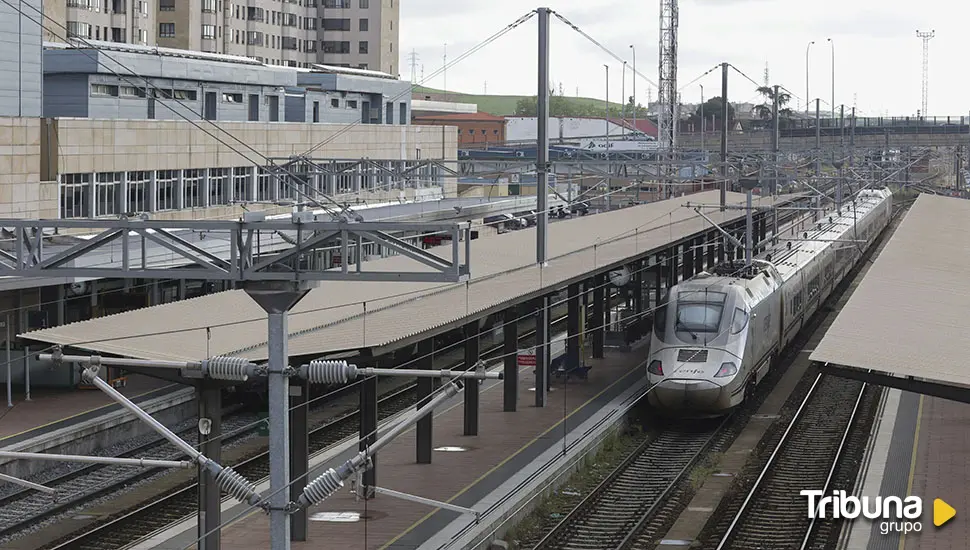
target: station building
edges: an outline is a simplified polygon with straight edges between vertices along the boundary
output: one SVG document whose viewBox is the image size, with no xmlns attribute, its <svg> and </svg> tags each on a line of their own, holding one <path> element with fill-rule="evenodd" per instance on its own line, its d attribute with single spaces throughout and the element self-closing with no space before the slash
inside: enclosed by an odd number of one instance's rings
<svg viewBox="0 0 970 550">
<path fill-rule="evenodd" d="M 38 62 L 33 76 L 25 63 L 0 63 L 0 83 L 18 82 L 15 101 L 8 101 L 1 83 L 0 87 L 0 217 L 57 219 L 134 216 L 165 220 L 238 219 L 247 211 L 284 216 L 323 193 L 355 209 L 457 199 L 457 180 L 439 168 L 457 158 L 456 129 L 411 126 L 410 84 L 381 72 L 323 65 L 302 68 L 271 66 L 243 57 L 93 41 L 89 46 L 40 42 L 40 29 L 34 29 Z M 175 270 L 171 281 L 64 280 L 0 277 L 0 318 L 13 334 L 28 329 L 76 321 L 224 289 L 223 284 L 178 280 Z M 45 246 L 71 246 L 87 236 L 63 232 L 45 237 Z M 14 233 L 0 227 L 0 250 L 14 250 Z M 17 41 L 21 31 L 1 28 L 0 41 Z M 379 219 L 415 215 L 404 207 L 402 213 L 388 211 Z M 388 251 L 360 251 L 364 256 Z"/>
</svg>

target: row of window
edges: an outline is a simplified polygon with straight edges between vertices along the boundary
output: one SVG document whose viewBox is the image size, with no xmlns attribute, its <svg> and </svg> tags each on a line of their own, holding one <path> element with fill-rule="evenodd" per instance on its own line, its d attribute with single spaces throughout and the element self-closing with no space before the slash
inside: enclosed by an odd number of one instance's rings
<svg viewBox="0 0 970 550">
<path fill-rule="evenodd" d="M 117 215 L 126 212 L 166 211 L 179 208 L 179 170 L 160 170 L 155 173 L 155 203 L 151 204 L 151 171 L 138 171 L 97 173 L 92 187 L 92 173 L 62 174 L 60 187 L 61 201 L 60 214 L 62 218 L 80 218 L 92 216 L 103 216 Z M 196 208 L 205 206 L 204 193 L 208 191 L 208 205 L 227 205 L 231 202 L 260 201 L 270 201 L 282 198 L 295 198 L 296 194 L 289 185 L 280 186 L 279 177 L 261 169 L 256 175 L 255 197 L 252 186 L 253 168 L 218 168 L 209 170 L 207 190 L 205 184 L 205 171 L 201 169 L 187 169 L 182 172 L 182 208 Z"/>
<path fill-rule="evenodd" d="M 262 168 L 250 167 L 214 168 L 208 170 L 198 169 L 64 174 L 60 178 L 60 218 L 86 218 L 92 216 L 110 216 L 124 213 L 157 211 L 227 205 L 236 202 L 267 201 L 298 198 L 299 193 L 277 175 Z M 353 193 L 359 189 L 380 188 L 393 184 L 389 175 L 376 169 L 359 173 L 351 170 L 353 164 L 334 163 L 331 188 L 323 191 L 335 193 Z M 413 161 L 395 161 L 402 170 L 412 169 L 408 185 L 416 188 L 438 186 L 440 173 L 433 167 L 414 168 Z M 297 173 L 298 185 L 307 185 L 307 178 Z M 253 181 L 254 172 L 256 181 L 254 190 Z M 178 180 L 181 172 L 181 186 Z M 154 195 L 152 182 L 154 174 Z"/>
<path fill-rule="evenodd" d="M 82 9 L 95 12 L 109 14 L 126 14 L 127 10 L 128 0 L 67 0 L 66 5 L 69 8 Z M 134 3 L 134 10 L 143 16 L 147 16 L 149 12 L 149 2 L 146 0 L 139 0 Z M 162 0 L 162 4 L 166 4 L 165 0 Z"/>
<path fill-rule="evenodd" d="M 77 38 L 109 41 L 123 43 L 127 42 L 127 33 L 125 28 L 119 27 L 103 27 L 82 22 L 74 21 L 66 21 L 67 34 L 69 38 Z M 135 44 L 148 45 L 148 32 L 144 29 L 133 29 L 133 41 Z"/>
</svg>

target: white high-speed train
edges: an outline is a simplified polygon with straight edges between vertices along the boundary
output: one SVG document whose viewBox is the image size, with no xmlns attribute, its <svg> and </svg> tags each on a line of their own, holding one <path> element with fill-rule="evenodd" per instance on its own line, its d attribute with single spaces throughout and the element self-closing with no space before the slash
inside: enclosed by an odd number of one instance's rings
<svg viewBox="0 0 970 550">
<path fill-rule="evenodd" d="M 748 398 L 779 355 L 890 221 L 892 194 L 888 189 L 860 191 L 853 204 L 844 205 L 841 214 L 833 211 L 787 241 L 781 235 L 777 245 L 757 256 L 750 271 L 743 272 L 743 263 L 724 263 L 671 287 L 655 315 L 647 374 L 651 388 L 647 399 L 654 408 L 684 416 L 715 416 L 724 414 Z"/>
</svg>

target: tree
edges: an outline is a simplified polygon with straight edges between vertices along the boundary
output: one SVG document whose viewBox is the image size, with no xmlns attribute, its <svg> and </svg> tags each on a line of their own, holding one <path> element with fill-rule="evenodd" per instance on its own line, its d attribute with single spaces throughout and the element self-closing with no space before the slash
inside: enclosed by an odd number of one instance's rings
<svg viewBox="0 0 970 550">
<path fill-rule="evenodd" d="M 774 122 L 772 117 L 773 105 L 775 100 L 773 87 L 761 86 L 756 91 L 765 98 L 765 103 L 754 106 L 753 114 L 758 118 L 765 122 L 765 127 L 772 127 Z M 791 95 L 779 88 L 778 98 L 777 96 L 778 107 L 779 125 L 782 129 L 788 126 L 793 116 L 792 110 L 786 106 L 790 101 Z"/>
<path fill-rule="evenodd" d="M 707 128 L 708 131 L 719 130 L 722 126 L 722 112 L 723 104 L 721 96 L 716 96 L 706 101 L 703 105 L 703 115 L 706 120 L 710 121 L 713 116 L 714 122 L 714 128 Z M 702 109 L 699 105 L 691 117 L 691 122 L 695 124 L 697 128 L 700 128 L 701 115 Z M 735 113 L 733 105 L 728 102 L 728 121 L 729 123 L 735 120 Z"/>
</svg>

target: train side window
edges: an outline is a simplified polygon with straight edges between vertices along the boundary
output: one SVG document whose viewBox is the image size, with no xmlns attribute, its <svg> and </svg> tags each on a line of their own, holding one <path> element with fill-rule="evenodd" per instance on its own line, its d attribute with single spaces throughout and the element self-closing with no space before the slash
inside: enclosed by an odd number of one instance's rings
<svg viewBox="0 0 970 550">
<path fill-rule="evenodd" d="M 736 307 L 732 323 L 732 334 L 736 334 L 740 332 L 744 329 L 747 324 L 749 317 L 748 313 L 744 310 Z"/>
</svg>

